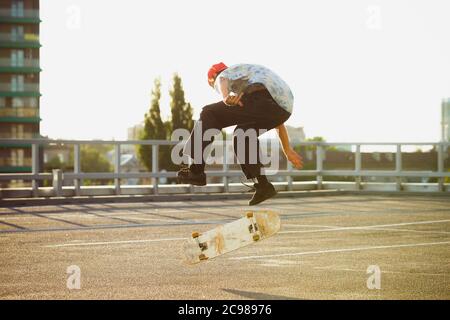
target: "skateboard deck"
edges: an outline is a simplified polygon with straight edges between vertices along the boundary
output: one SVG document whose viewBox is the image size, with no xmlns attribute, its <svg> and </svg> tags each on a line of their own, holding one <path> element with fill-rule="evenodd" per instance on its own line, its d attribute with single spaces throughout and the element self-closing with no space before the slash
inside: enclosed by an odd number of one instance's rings
<svg viewBox="0 0 450 320">
<path fill-rule="evenodd" d="M 193 232 L 191 237 L 185 242 L 183 247 L 186 262 L 190 264 L 195 264 L 210 259 L 262 240 L 271 236 L 280 230 L 280 219 L 278 214 L 272 211 L 266 210 L 258 210 L 256 211 L 247 211 L 244 217 L 229 223 L 217 227 L 203 233 Z"/>
</svg>

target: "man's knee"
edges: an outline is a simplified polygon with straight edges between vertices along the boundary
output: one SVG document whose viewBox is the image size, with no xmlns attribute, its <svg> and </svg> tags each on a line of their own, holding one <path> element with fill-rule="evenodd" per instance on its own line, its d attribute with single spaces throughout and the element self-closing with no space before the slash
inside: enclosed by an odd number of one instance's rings
<svg viewBox="0 0 450 320">
<path fill-rule="evenodd" d="M 208 106 L 203 107 L 201 112 L 200 115 L 200 120 L 204 121 L 213 117 L 213 109 L 209 106 L 211 105 L 206 105 Z"/>
</svg>

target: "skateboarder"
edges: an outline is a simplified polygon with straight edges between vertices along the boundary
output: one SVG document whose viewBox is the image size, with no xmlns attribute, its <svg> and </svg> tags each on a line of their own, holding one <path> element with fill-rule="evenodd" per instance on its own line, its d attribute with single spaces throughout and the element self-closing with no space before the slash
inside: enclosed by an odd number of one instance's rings
<svg viewBox="0 0 450 320">
<path fill-rule="evenodd" d="M 208 84 L 223 96 L 222 101 L 205 106 L 202 110 L 199 121 L 197 121 L 183 152 L 194 160 L 193 164 L 180 170 L 177 174 L 179 183 L 188 183 L 194 185 L 206 185 L 205 164 L 203 157 L 199 160 L 194 157 L 196 153 L 195 148 L 200 148 L 200 154 L 203 155 L 203 151 L 212 141 L 201 140 L 201 143 L 195 143 L 194 132 L 199 130 L 202 134 L 209 129 L 221 129 L 237 124 L 233 136 L 234 150 L 242 169 L 247 179 L 258 180 L 254 185 L 255 192 L 248 205 L 255 205 L 274 196 L 276 192 L 273 186 L 261 171 L 262 165 L 259 158 L 259 143 L 256 137 L 256 148 L 251 148 L 249 139 L 244 139 L 245 158 L 239 157 L 237 142 L 237 131 L 255 130 L 258 137 L 260 128 L 267 131 L 276 127 L 286 158 L 299 170 L 303 165 L 301 156 L 296 153 L 290 145 L 288 135 L 284 123 L 290 116 L 293 108 L 293 96 L 289 87 L 281 78 L 272 71 L 264 66 L 252 64 L 239 64 L 228 67 L 223 63 L 219 63 L 212 66 L 208 72 Z M 256 154 L 251 154 L 249 150 L 256 150 Z M 249 161 L 254 158 L 257 161 Z"/>
</svg>

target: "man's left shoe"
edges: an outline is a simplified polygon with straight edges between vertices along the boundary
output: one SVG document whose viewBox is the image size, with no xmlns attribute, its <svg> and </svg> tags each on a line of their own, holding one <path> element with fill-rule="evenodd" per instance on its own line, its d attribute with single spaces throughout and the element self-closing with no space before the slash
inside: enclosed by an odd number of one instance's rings
<svg viewBox="0 0 450 320">
<path fill-rule="evenodd" d="M 276 195 L 277 193 L 274 187 L 271 183 L 269 183 L 262 185 L 258 183 L 254 183 L 255 192 L 252 198 L 249 202 L 250 206 L 258 204 Z"/>
<path fill-rule="evenodd" d="M 177 179 L 178 183 L 185 183 L 194 185 L 198 186 L 202 186 L 206 185 L 206 176 L 204 172 L 194 172 L 187 167 L 183 168 L 177 172 Z"/>
</svg>

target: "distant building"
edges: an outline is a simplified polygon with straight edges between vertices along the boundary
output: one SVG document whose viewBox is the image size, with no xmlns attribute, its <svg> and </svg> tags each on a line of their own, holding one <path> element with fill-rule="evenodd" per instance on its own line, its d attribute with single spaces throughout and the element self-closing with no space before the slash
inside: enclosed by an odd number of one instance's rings
<svg viewBox="0 0 450 320">
<path fill-rule="evenodd" d="M 121 173 L 143 172 L 147 172 L 145 168 L 140 162 L 137 157 L 134 146 L 129 147 L 125 148 L 121 148 L 120 161 L 120 169 Z M 135 185 L 139 184 L 139 178 L 128 178 L 126 179 L 122 179 L 122 184 L 127 185 Z M 115 150 L 110 150 L 106 155 L 107 158 L 111 165 L 114 165 Z M 122 145 L 124 147 L 127 145 Z"/>
<path fill-rule="evenodd" d="M 305 141 L 306 137 L 305 138 L 304 128 L 302 127 L 294 127 L 287 125 L 286 124 L 286 128 L 290 139 L 290 142 L 294 145 L 299 143 Z"/>
<path fill-rule="evenodd" d="M 442 101 L 441 125 L 442 128 L 441 139 L 444 142 L 449 142 L 450 140 L 450 98 L 448 98 Z"/>
<path fill-rule="evenodd" d="M 143 122 L 141 123 L 136 125 L 130 128 L 128 128 L 127 133 L 127 139 L 130 140 L 139 140 L 140 133 L 143 129 L 144 128 L 144 124 Z"/>
<path fill-rule="evenodd" d="M 64 163 L 67 165 L 73 165 L 70 161 L 70 156 L 72 149 L 73 151 L 73 146 L 67 145 L 47 145 L 43 153 L 44 165 L 53 160 L 57 158 L 60 163 Z"/>
<path fill-rule="evenodd" d="M 40 43 L 39 38 L 39 25 L 41 21 L 39 17 L 39 0 L 0 0 L 0 138 L 28 139 L 40 137 L 39 97 L 40 99 L 39 80 L 40 67 L 39 58 Z M 0 172 L 18 173 L 23 172 L 31 172 L 31 145 L 9 144 L 0 144 Z M 42 152 L 40 152 L 40 158 L 42 158 Z"/>
</svg>

